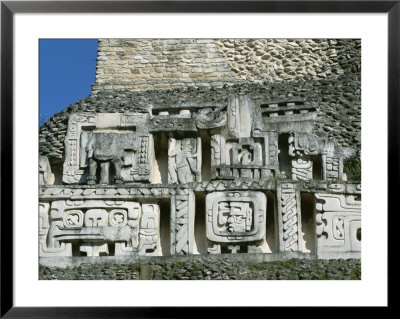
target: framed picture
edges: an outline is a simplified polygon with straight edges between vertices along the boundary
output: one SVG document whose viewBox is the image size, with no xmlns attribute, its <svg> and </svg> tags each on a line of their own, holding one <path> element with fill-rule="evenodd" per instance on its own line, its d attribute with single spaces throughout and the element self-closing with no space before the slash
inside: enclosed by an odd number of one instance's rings
<svg viewBox="0 0 400 319">
<path fill-rule="evenodd" d="M 177 317 L 185 314 L 177 307 L 294 306 L 388 306 L 388 275 L 387 271 L 388 215 L 394 200 L 394 184 L 398 177 L 399 35 L 400 5 L 398 1 L 118 1 L 26 2 L 2 1 L 1 6 L 1 164 L 1 317 L 50 317 L 61 316 L 86 318 Z M 163 256 L 172 254 L 252 253 L 272 251 L 265 230 L 271 222 L 266 211 L 274 209 L 275 192 L 283 201 L 293 195 L 304 215 L 326 214 L 324 233 L 334 223 L 332 236 L 341 241 L 345 233 L 354 237 L 354 241 L 344 241 L 347 251 L 336 258 L 362 258 L 361 280 L 339 282 L 311 280 L 300 282 L 291 279 L 301 279 L 297 273 L 283 281 L 270 280 L 211 282 L 197 281 L 66 280 L 58 272 L 38 273 L 38 259 L 60 252 L 58 263 L 67 249 L 71 256 Z M 226 59 L 212 69 L 189 72 L 205 74 L 211 91 L 199 93 L 196 74 L 184 83 L 196 84 L 192 91 L 212 98 L 213 104 L 194 105 L 180 101 L 173 109 L 146 99 L 152 106 L 151 112 L 117 113 L 104 106 L 101 116 L 92 116 L 84 101 L 79 102 L 84 111 L 68 118 L 59 141 L 52 140 L 53 133 L 38 133 L 38 66 L 39 42 L 48 39 L 99 39 L 96 82 L 92 86 L 92 96 L 107 99 L 108 81 L 112 76 L 114 91 L 121 85 L 133 91 L 142 84 L 143 90 L 163 88 L 156 73 L 145 67 L 149 59 L 128 50 L 158 38 L 158 50 L 165 45 L 200 45 L 211 49 L 204 54 L 209 58 L 218 46 Z M 336 102 L 329 97 L 331 69 L 319 69 L 318 62 L 301 57 L 297 70 L 274 62 L 280 53 L 273 44 L 281 41 L 311 51 L 317 50 L 323 61 L 338 53 L 331 48 L 344 48 L 336 61 L 343 71 L 358 79 L 357 85 L 346 83 L 338 85 L 346 101 L 354 101 L 362 120 L 361 137 L 342 123 L 354 116 L 353 111 L 331 114 L 333 126 L 322 123 L 317 130 L 322 136 L 326 132 L 342 141 L 341 148 L 305 134 L 318 112 L 317 101 L 324 101 L 334 111 Z M 318 99 L 306 101 L 291 94 L 283 102 L 276 98 L 264 103 L 242 94 L 253 77 L 261 83 L 257 94 L 273 95 L 272 91 L 291 85 L 291 73 L 314 72 L 322 88 Z M 205 231 L 192 230 L 205 241 L 179 241 L 179 205 L 186 201 L 208 212 L 200 223 Z M 343 186 L 350 198 L 316 192 L 310 207 L 300 193 L 305 188 L 329 187 L 331 194 L 337 194 L 351 172 L 343 168 L 345 159 L 362 156 L 362 222 L 360 216 L 361 182 Z M 339 251 L 328 243 L 310 244 L 308 232 L 324 222 L 313 219 L 310 226 L 303 220 L 302 239 L 296 241 L 297 252 L 315 251 L 326 258 Z M 128 184 L 128 193 L 136 190 L 128 183 L 143 183 L 138 202 L 119 202 L 117 197 L 95 197 L 97 186 L 106 195 L 110 188 L 107 184 Z M 258 180 L 264 181 L 260 191 L 237 187 L 199 191 L 205 181 Z M 55 179 L 75 194 L 61 199 L 59 189 L 53 186 L 46 156 L 63 148 L 65 136 L 73 142 L 65 144 L 65 162 L 53 161 Z M 274 240 L 277 253 L 285 250 L 285 206 L 278 202 Z M 241 94 L 227 96 L 228 107 L 218 104 L 218 91 L 231 77 L 238 81 L 233 87 Z M 165 195 L 163 187 L 148 189 L 145 183 L 162 184 L 193 185 Z M 39 220 L 39 229 L 45 219 L 49 224 L 44 233 L 38 232 L 38 197 L 49 217 Z M 331 212 L 322 206 L 339 199 L 342 216 L 327 217 Z M 120 160 L 104 158 L 116 145 L 124 145 Z M 292 134 L 294 122 L 287 119 L 296 112 L 302 117 L 301 127 Z M 126 68 L 120 56 L 136 54 L 138 66 L 132 62 Z M 116 232 L 129 226 L 129 239 L 114 240 Z M 166 81 L 171 84 L 178 69 L 168 66 Z M 167 225 L 168 231 L 153 232 L 152 222 Z M 157 176 L 152 173 L 152 165 L 167 168 Z M 321 179 L 319 183 L 303 187 L 303 180 Z M 88 194 L 93 190 L 94 195 L 82 203 L 79 192 Z M 269 77 L 271 67 L 280 81 L 278 86 Z M 172 85 L 159 100 L 169 101 Z M 209 167 L 204 162 L 206 149 L 212 158 Z M 302 89 L 315 82 L 301 78 Z M 355 156 L 350 148 L 354 143 L 362 154 Z M 140 108 L 139 97 L 129 97 L 130 101 Z M 240 59 L 251 61 L 250 54 L 258 63 L 241 64 Z M 282 154 L 280 143 L 287 145 L 289 154 Z M 269 47 L 273 54 L 256 48 L 258 40 L 260 47 Z M 43 166 L 37 185 L 37 166 Z M 51 227 L 58 227 L 56 235 L 48 233 Z M 52 151 L 38 151 L 38 144 Z M 360 117 L 354 120 L 359 133 Z M 309 296 L 323 288 L 324 294 Z M 128 78 L 135 82 L 135 87 L 129 87 Z M 246 295 L 228 291 L 250 291 Z M 363 239 L 361 251 L 361 222 L 363 226 Z M 167 238 L 164 245 L 156 236 Z M 111 104 L 122 100 L 113 96 Z M 232 46 L 240 53 L 229 53 Z M 146 266 L 139 274 L 146 277 Z M 361 53 L 354 58 L 353 49 Z M 354 65 L 344 63 L 358 59 Z M 85 272 L 85 263 L 78 270 Z M 303 45 L 310 40 L 314 46 Z M 56 133 L 60 127 L 50 127 Z"/>
</svg>

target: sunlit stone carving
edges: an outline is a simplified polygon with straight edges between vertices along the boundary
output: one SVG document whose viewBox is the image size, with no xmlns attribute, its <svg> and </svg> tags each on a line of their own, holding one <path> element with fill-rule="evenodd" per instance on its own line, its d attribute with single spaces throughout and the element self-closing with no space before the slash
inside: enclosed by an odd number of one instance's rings
<svg viewBox="0 0 400 319">
<path fill-rule="evenodd" d="M 266 196 L 261 192 L 253 192 L 233 191 L 231 192 L 216 192 L 208 194 L 206 198 L 207 221 L 206 226 L 207 237 L 211 242 L 218 243 L 228 243 L 232 244 L 239 243 L 246 243 L 263 239 L 265 232 L 266 210 Z"/>
</svg>

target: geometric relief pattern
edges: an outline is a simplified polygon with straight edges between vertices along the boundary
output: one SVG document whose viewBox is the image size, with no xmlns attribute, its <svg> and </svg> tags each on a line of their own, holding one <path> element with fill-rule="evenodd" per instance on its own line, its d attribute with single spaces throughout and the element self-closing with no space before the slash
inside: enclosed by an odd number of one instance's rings
<svg viewBox="0 0 400 319">
<path fill-rule="evenodd" d="M 179 189 L 176 195 L 172 196 L 171 201 L 171 255 L 185 255 L 192 254 L 193 250 L 194 224 L 194 193 L 187 189 Z"/>
<path fill-rule="evenodd" d="M 90 256 L 99 256 L 110 255 L 110 244 L 113 244 L 115 256 L 122 255 L 156 255 L 160 254 L 159 235 L 159 206 L 155 204 L 141 204 L 136 202 L 117 200 L 57 200 L 52 202 L 50 207 L 40 203 L 40 227 L 41 241 L 40 256 L 72 256 L 72 246 L 78 247 L 80 252 Z"/>
<path fill-rule="evenodd" d="M 326 180 L 338 180 L 340 177 L 340 159 L 336 157 L 329 157 L 327 156 L 325 160 L 325 166 Z"/>
<path fill-rule="evenodd" d="M 230 244 L 247 243 L 262 240 L 265 234 L 266 210 L 266 198 L 265 194 L 261 192 L 241 191 L 234 191 L 226 192 L 214 192 L 206 195 L 206 210 L 207 214 L 206 229 L 207 238 L 213 243 L 226 243 Z"/>
<path fill-rule="evenodd" d="M 356 251 L 361 251 L 361 200 L 354 195 L 328 194 L 315 194 L 316 200 L 316 219 L 317 227 L 316 229 L 318 241 L 318 252 L 333 252 Z"/>
<path fill-rule="evenodd" d="M 148 114 L 92 113 L 75 113 L 70 115 L 65 140 L 65 157 L 63 169 L 63 183 L 70 184 L 86 183 L 91 184 L 110 184 L 109 175 L 112 170 L 115 176 L 111 176 L 111 182 L 117 184 L 125 182 L 149 181 L 150 177 L 153 143 L 152 135 L 148 131 L 145 124 L 148 118 Z"/>
<path fill-rule="evenodd" d="M 312 168 L 313 164 L 312 160 L 299 158 L 295 158 L 297 159 L 292 160 L 292 179 L 295 180 L 311 180 L 312 178 Z"/>
<path fill-rule="evenodd" d="M 279 232 L 280 244 L 280 251 L 302 251 L 302 239 L 300 203 L 300 196 L 296 183 L 280 183 L 278 186 L 278 198 L 279 202 L 278 207 Z"/>
</svg>

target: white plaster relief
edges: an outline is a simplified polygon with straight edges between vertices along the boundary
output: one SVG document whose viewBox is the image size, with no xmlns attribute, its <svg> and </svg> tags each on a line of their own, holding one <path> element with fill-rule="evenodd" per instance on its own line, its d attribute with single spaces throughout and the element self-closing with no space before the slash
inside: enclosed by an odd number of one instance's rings
<svg viewBox="0 0 400 319">
<path fill-rule="evenodd" d="M 181 139 L 169 138 L 168 155 L 168 184 L 184 184 L 197 181 L 200 181 L 201 175 L 201 138 L 187 138 Z"/>
<path fill-rule="evenodd" d="M 361 251 L 361 201 L 357 195 L 331 194 L 323 194 L 319 193 L 315 195 L 317 201 L 316 206 L 317 216 L 316 214 L 318 245 L 318 253 L 333 252 L 357 252 Z"/>
<path fill-rule="evenodd" d="M 312 160 L 308 159 L 301 158 L 297 158 L 292 160 L 292 179 L 295 180 L 311 180 L 313 176 L 313 172 L 312 171 L 313 167 L 313 163 Z"/>
<path fill-rule="evenodd" d="M 115 184 L 121 184 L 125 182 L 150 181 L 153 153 L 153 138 L 146 128 L 146 122 L 149 116 L 148 114 L 92 113 L 74 113 L 69 116 L 68 129 L 65 140 L 65 156 L 63 174 L 63 183 L 70 184 L 86 183 L 91 184 L 109 184 L 110 179 L 109 173 L 112 168 L 115 175 L 110 178 Z"/>
<path fill-rule="evenodd" d="M 239 243 L 247 243 L 262 240 L 265 235 L 266 207 L 266 196 L 261 192 L 253 192 L 234 191 L 230 192 L 214 192 L 206 195 L 206 209 L 207 213 L 206 228 L 206 232 L 208 240 L 216 244 L 227 243 L 232 245 L 234 251 L 238 251 L 234 246 Z M 219 248 L 214 246 L 209 249 L 209 253 L 213 253 L 213 251 L 219 251 Z"/>
<path fill-rule="evenodd" d="M 278 183 L 278 213 L 279 235 L 279 245 L 280 251 L 302 251 L 302 241 L 300 197 L 297 183 Z"/>
<path fill-rule="evenodd" d="M 50 205 L 46 203 L 40 203 L 40 216 L 42 221 L 40 225 L 40 241 L 41 247 L 40 252 L 41 256 L 72 256 L 72 244 L 77 243 L 80 251 L 88 256 L 106 256 L 110 254 L 109 243 L 115 243 L 115 256 L 122 255 L 132 255 L 155 256 L 161 254 L 159 239 L 159 204 L 141 204 L 134 201 L 108 200 L 60 200 L 51 202 L 50 217 L 48 211 Z"/>
</svg>

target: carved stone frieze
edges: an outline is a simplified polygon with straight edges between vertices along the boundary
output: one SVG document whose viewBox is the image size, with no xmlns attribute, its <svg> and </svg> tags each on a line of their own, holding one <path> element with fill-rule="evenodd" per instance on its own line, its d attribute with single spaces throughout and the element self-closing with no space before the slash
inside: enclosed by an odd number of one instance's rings
<svg viewBox="0 0 400 319">
<path fill-rule="evenodd" d="M 132 201 L 110 200 L 57 200 L 52 202 L 50 207 L 48 203 L 40 203 L 40 241 L 40 256 L 73 256 L 72 247 L 77 247 L 81 253 L 91 256 L 106 256 L 110 254 L 110 243 L 114 248 L 114 255 L 160 255 L 159 234 L 159 206 L 155 204 L 142 204 Z"/>
<path fill-rule="evenodd" d="M 47 157 L 43 156 L 39 156 L 39 185 L 51 185 L 54 183 L 55 177 L 53 173 L 52 172 L 50 163 Z"/>
<path fill-rule="evenodd" d="M 195 120 L 190 117 L 166 116 L 161 115 L 159 116 L 154 116 L 150 123 L 149 131 L 153 133 L 156 132 L 174 132 L 178 131 L 193 132 L 197 132 L 196 124 Z"/>
<path fill-rule="evenodd" d="M 169 98 L 148 105 L 147 113 L 142 113 L 134 106 L 126 113 L 75 113 L 69 115 L 62 172 L 58 162 L 50 158 L 55 176 L 46 157 L 40 157 L 39 249 L 41 257 L 58 256 L 145 256 L 239 253 L 301 252 L 305 253 L 356 252 L 360 251 L 360 204 L 361 184 L 342 182 L 343 160 L 354 154 L 353 150 L 344 148 L 325 137 L 313 135 L 311 128 L 318 112 L 318 105 L 296 98 L 264 102 L 260 94 L 249 95 L 232 87 L 230 93 L 203 103 L 182 100 L 174 105 Z M 55 179 L 59 183 L 64 185 L 51 185 Z M 302 223 L 302 206 L 304 211 Z"/>
<path fill-rule="evenodd" d="M 300 198 L 299 185 L 296 183 L 287 183 L 283 182 L 278 184 L 278 189 L 277 193 L 278 199 L 278 213 L 279 235 L 279 247 L 280 251 L 302 251 L 302 243 L 301 212 Z"/>
<path fill-rule="evenodd" d="M 315 197 L 317 201 L 316 206 L 316 220 L 317 226 L 316 230 L 318 241 L 318 253 L 357 252 L 361 251 L 361 201 L 358 195 L 330 194 L 317 193 Z"/>
<path fill-rule="evenodd" d="M 195 116 L 196 125 L 198 129 L 213 129 L 222 127 L 226 125 L 227 121 L 227 115 L 225 110 L 225 107 L 221 107 L 214 109 L 210 107 L 208 108 L 203 108 L 199 110 Z"/>
<path fill-rule="evenodd" d="M 175 195 L 171 196 L 171 255 L 187 255 L 193 253 L 194 237 L 194 225 L 195 203 L 195 197 L 193 192 L 188 189 L 183 189 L 178 191 Z"/>
<path fill-rule="evenodd" d="M 211 165 L 211 179 L 229 179 L 246 178 L 255 179 L 266 178 L 272 176 L 271 171 L 276 171 L 278 167 L 277 156 L 278 153 L 276 143 L 274 140 L 275 134 L 271 133 L 271 139 L 267 134 L 261 138 L 249 138 L 227 139 L 220 134 L 213 135 L 211 139 L 212 156 Z"/>
<path fill-rule="evenodd" d="M 148 132 L 146 126 L 149 114 L 89 113 L 78 113 L 70 115 L 68 129 L 65 141 L 65 157 L 63 175 L 63 182 L 69 184 L 118 184 L 141 181 L 150 181 L 153 150 L 153 137 Z M 112 177 L 109 172 L 113 172 Z"/>
<path fill-rule="evenodd" d="M 313 155 L 317 155 L 321 153 L 324 146 L 324 142 L 319 140 L 316 136 L 309 134 L 295 132 L 297 133 L 291 133 L 289 137 L 289 155 L 294 156 Z"/>
<path fill-rule="evenodd" d="M 266 197 L 264 193 L 260 192 L 233 191 L 231 192 L 214 192 L 206 195 L 206 209 L 207 215 L 206 227 L 207 239 L 212 243 L 217 245 L 222 244 L 230 244 L 233 252 L 237 251 L 236 245 L 258 241 L 263 239 L 265 235 L 266 209 Z M 220 248 L 214 246 L 209 248 L 209 253 L 214 253 L 216 249 L 218 252 Z"/>
<path fill-rule="evenodd" d="M 201 171 L 201 142 L 200 138 L 187 138 L 181 139 L 169 138 L 168 155 L 168 180 L 169 184 L 183 184 L 200 181 Z"/>
<path fill-rule="evenodd" d="M 304 158 L 297 158 L 293 160 L 292 161 L 292 179 L 295 180 L 311 180 L 313 176 L 312 168 L 313 170 L 313 164 L 312 160 Z"/>
<path fill-rule="evenodd" d="M 325 178 L 324 179 L 331 181 L 337 181 L 342 179 L 343 171 L 343 161 L 340 157 L 323 156 L 323 173 Z"/>
</svg>

